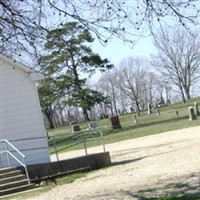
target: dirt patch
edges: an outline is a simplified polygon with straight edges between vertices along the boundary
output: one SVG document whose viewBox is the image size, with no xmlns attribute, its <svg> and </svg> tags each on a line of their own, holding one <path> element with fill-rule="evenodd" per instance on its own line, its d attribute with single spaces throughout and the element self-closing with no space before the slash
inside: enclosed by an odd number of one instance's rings
<svg viewBox="0 0 200 200">
<path fill-rule="evenodd" d="M 106 150 L 110 152 L 111 158 L 113 165 L 107 168 L 91 172 L 86 177 L 79 179 L 72 183 L 56 187 L 47 193 L 43 193 L 39 196 L 30 198 L 32 200 L 53 200 L 57 199 L 62 200 L 98 200 L 105 200 L 109 199 L 118 200 L 140 199 L 143 197 L 159 196 L 165 194 L 177 194 L 175 193 L 190 194 L 194 193 L 197 194 L 200 192 L 199 180 L 200 174 L 200 126 L 189 128 L 141 138 L 106 145 Z M 59 154 L 60 159 L 64 159 L 76 156 L 83 155 L 84 150 Z M 88 150 L 89 153 L 102 151 L 102 147 L 100 146 Z M 53 155 L 51 159 L 55 159 Z"/>
</svg>

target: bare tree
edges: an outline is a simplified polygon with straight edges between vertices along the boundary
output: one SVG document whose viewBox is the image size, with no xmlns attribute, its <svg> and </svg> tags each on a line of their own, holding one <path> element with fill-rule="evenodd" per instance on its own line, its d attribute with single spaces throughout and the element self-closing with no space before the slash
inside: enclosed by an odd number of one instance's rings
<svg viewBox="0 0 200 200">
<path fill-rule="evenodd" d="M 118 91 L 116 85 L 116 78 L 113 74 L 112 72 L 107 72 L 100 78 L 98 84 L 98 88 L 103 92 L 105 96 L 107 96 L 110 103 L 111 113 L 112 116 L 118 115 L 117 101 Z"/>
<path fill-rule="evenodd" d="M 131 58 L 124 59 L 120 64 L 120 74 L 118 78 L 121 84 L 120 83 L 122 92 L 125 94 L 134 102 L 136 106 L 136 109 L 139 113 L 140 109 L 140 105 L 142 93 L 142 86 L 144 86 L 143 81 L 144 81 L 145 73 L 145 69 L 144 71 L 145 64 L 144 60 L 140 58 L 136 58 L 130 57 Z"/>
<path fill-rule="evenodd" d="M 157 56 L 154 56 L 153 59 L 154 66 L 159 70 L 164 78 L 170 80 L 172 84 L 178 88 L 181 93 L 182 98 L 183 102 L 190 98 L 190 91 L 192 86 L 199 80 L 200 76 L 200 42 L 198 34 L 194 34 L 192 35 L 187 32 L 181 28 L 178 28 L 174 30 L 165 30 L 156 35 L 155 44 L 157 48 L 158 52 Z"/>
<path fill-rule="evenodd" d="M 33 0 L 26 1 L 20 0 L 0 0 L 0 10 L 1 14 L 0 19 L 0 40 L 1 52 L 5 53 L 8 50 L 18 53 L 20 49 L 24 50 L 31 46 L 36 50 L 40 42 L 39 38 L 43 38 L 45 28 L 57 28 L 64 23 L 76 20 L 95 33 L 99 40 L 106 43 L 111 36 L 116 36 L 124 40 L 132 42 L 131 35 L 141 36 L 148 30 L 153 31 L 155 25 L 160 24 L 164 21 L 167 22 L 166 18 L 175 19 L 188 30 L 191 24 L 198 24 L 199 20 L 199 11 L 198 0 L 176 0 L 178 1 L 166 0 L 161 1 L 147 0 L 126 1 L 116 0 L 112 1 L 108 0 L 98 0 L 94 1 L 82 0 Z"/>
<path fill-rule="evenodd" d="M 157 91 L 159 95 L 159 99 L 160 103 L 165 103 L 163 104 L 167 105 L 171 104 L 171 98 L 172 86 L 170 82 L 164 77 L 162 77 L 158 76 L 157 89 Z"/>
<path fill-rule="evenodd" d="M 143 109 L 143 110 L 146 109 L 147 104 L 150 103 L 152 105 L 153 105 L 157 102 L 155 102 L 155 97 L 157 93 L 156 87 L 157 85 L 158 80 L 158 76 L 148 68 L 148 70 L 145 70 L 145 72 L 141 81 L 141 97 L 140 97 Z"/>
<path fill-rule="evenodd" d="M 199 16 L 198 5 L 198 1 L 194 0 L 193 1 L 189 0 L 179 1 L 166 0 L 160 1 L 149 0 L 139 1 L 141 0 L 133 1 L 123 1 L 117 0 L 113 1 L 107 0 L 89 1 L 85 0 L 77 1 L 69 1 L 61 0 L 56 3 L 52 0 L 48 0 L 49 5 L 55 10 L 59 11 L 60 15 L 63 14 L 66 16 L 73 18 L 81 22 L 85 26 L 94 31 L 94 32 L 100 39 L 104 38 L 106 42 L 110 36 L 114 35 L 121 38 L 126 39 L 124 32 L 129 35 L 139 35 L 145 31 L 147 31 L 147 25 L 151 31 L 156 22 L 162 23 L 160 22 L 169 16 L 176 19 L 185 27 L 191 23 L 198 23 L 197 17 Z M 106 36 L 102 33 L 102 29 L 110 34 Z M 136 31 L 132 31 L 129 29 L 135 29 Z"/>
<path fill-rule="evenodd" d="M 30 50 L 30 46 L 35 47 L 32 49 L 36 50 L 37 48 L 38 39 L 43 37 L 44 32 L 44 28 L 41 24 L 41 17 L 44 15 L 40 11 L 41 6 L 43 1 L 36 1 L 32 0 L 30 1 L 12 0 L 6 1 L 8 0 L 0 0 L 0 14 L 1 12 L 0 21 L 0 53 L 8 54 L 12 55 L 14 53 L 19 56 L 21 56 L 21 52 Z"/>
</svg>

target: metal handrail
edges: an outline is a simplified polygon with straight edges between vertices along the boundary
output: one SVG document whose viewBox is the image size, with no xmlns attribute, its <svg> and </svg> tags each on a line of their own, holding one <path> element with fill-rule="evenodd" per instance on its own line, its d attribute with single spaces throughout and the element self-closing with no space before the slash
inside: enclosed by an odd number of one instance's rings
<svg viewBox="0 0 200 200">
<path fill-rule="evenodd" d="M 7 158 L 9 167 L 11 167 L 10 156 L 16 160 L 20 165 L 24 167 L 28 183 L 30 186 L 30 180 L 26 164 L 25 160 L 26 158 L 26 156 L 20 152 L 17 148 L 6 139 L 2 139 L 1 141 L 0 139 L 0 143 L 5 143 L 5 149 L 4 151 L 0 151 L 0 153 L 7 153 Z M 9 151 L 8 146 L 9 144 L 9 148 L 10 147 L 22 157 L 22 161 L 21 161 L 14 155 Z"/>
<path fill-rule="evenodd" d="M 84 129 L 80 131 L 76 131 L 72 133 L 73 134 L 68 137 L 69 138 L 74 138 L 85 134 L 86 133 L 98 131 L 99 132 L 99 136 L 97 137 L 92 138 L 88 138 L 80 139 L 79 141 L 75 142 L 70 145 L 64 147 L 58 150 L 57 147 L 56 141 L 55 138 L 56 137 L 65 135 L 63 134 L 51 136 L 49 136 L 53 138 L 53 142 L 52 146 L 53 146 L 55 150 L 54 152 L 56 156 L 58 162 L 59 160 L 58 152 L 79 144 L 82 144 L 83 143 L 85 151 L 85 154 L 88 155 L 87 148 L 86 142 L 87 143 L 89 141 L 95 140 L 99 140 L 100 139 L 102 143 L 104 153 L 106 151 L 104 141 L 102 130 L 102 128 L 100 127 L 94 127 L 96 128 L 92 128 Z"/>
</svg>

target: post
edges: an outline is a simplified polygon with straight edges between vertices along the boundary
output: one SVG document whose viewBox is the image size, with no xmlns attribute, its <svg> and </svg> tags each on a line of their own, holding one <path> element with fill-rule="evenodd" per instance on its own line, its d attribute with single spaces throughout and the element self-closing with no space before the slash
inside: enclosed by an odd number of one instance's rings
<svg viewBox="0 0 200 200">
<path fill-rule="evenodd" d="M 105 153 L 106 149 L 105 151 L 105 146 L 102 132 L 101 127 L 100 129 L 99 132 L 100 130 L 100 135 L 103 147 L 103 150 Z"/>
<path fill-rule="evenodd" d="M 27 178 L 29 186 L 31 184 L 30 181 L 30 180 L 27 167 L 26 166 L 25 158 L 23 156 L 24 165 L 25 171 Z"/>
<path fill-rule="evenodd" d="M 8 147 L 6 141 L 5 143 L 5 147 L 7 154 L 7 158 L 9 167 L 11 167 L 11 165 L 9 153 Z"/>
<path fill-rule="evenodd" d="M 88 155 L 87 151 L 86 140 L 84 140 L 83 144 L 84 142 L 84 147 L 86 155 Z"/>
<path fill-rule="evenodd" d="M 56 156 L 57 160 L 58 162 L 59 160 L 56 144 L 55 137 L 56 136 L 53 136 L 53 140 L 55 151 Z"/>
</svg>

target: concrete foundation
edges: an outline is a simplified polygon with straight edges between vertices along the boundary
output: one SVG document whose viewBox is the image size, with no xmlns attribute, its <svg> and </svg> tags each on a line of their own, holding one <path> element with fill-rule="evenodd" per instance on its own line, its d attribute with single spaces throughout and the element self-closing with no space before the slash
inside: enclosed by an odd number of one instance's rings
<svg viewBox="0 0 200 200">
<path fill-rule="evenodd" d="M 59 174 L 67 174 L 68 172 L 72 172 L 82 168 L 87 168 L 91 170 L 97 169 L 111 165 L 111 161 L 109 152 L 101 152 L 103 153 L 92 154 L 85 156 L 78 157 L 70 159 L 58 161 L 59 162 L 54 162 L 41 164 L 31 165 L 27 166 L 29 174 L 30 179 L 41 179 L 45 177 L 52 176 Z"/>
</svg>

